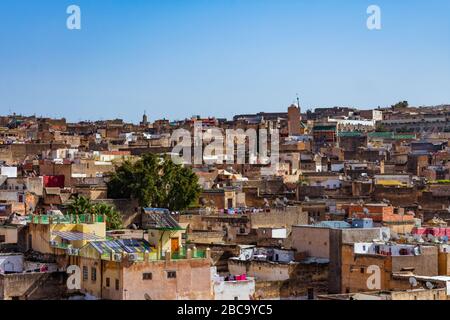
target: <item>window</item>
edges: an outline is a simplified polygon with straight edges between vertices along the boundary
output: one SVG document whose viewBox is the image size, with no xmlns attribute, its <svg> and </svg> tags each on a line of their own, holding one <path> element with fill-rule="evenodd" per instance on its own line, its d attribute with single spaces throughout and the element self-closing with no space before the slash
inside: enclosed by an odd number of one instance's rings
<svg viewBox="0 0 450 320">
<path fill-rule="evenodd" d="M 83 266 L 83 280 L 86 281 L 88 280 L 88 268 L 87 266 Z"/>
<path fill-rule="evenodd" d="M 143 273 L 143 280 L 152 280 L 152 273 Z"/>
<path fill-rule="evenodd" d="M 96 280 L 96 269 L 97 268 L 93 267 L 91 269 L 91 280 L 95 282 Z"/>
<path fill-rule="evenodd" d="M 5 235 L 0 235 L 0 243 L 2 243 L 6 242 L 6 239 Z"/>
<path fill-rule="evenodd" d="M 361 267 L 360 270 L 361 273 L 365 273 L 365 271 L 364 267 Z"/>
<path fill-rule="evenodd" d="M 118 290 L 119 290 L 120 285 L 119 280 L 120 279 L 116 279 L 115 282 L 115 289 Z"/>
<path fill-rule="evenodd" d="M 106 287 L 108 287 L 109 289 L 110 285 L 110 278 L 106 278 Z"/>
<path fill-rule="evenodd" d="M 176 271 L 168 271 L 167 274 L 167 278 L 171 279 L 176 278 Z"/>
</svg>

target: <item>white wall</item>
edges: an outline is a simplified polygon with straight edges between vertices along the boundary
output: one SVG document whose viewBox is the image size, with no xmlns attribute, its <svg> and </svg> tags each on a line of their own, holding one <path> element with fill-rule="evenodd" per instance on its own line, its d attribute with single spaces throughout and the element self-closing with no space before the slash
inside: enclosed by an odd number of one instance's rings
<svg viewBox="0 0 450 320">
<path fill-rule="evenodd" d="M 216 267 L 211 267 L 211 279 L 213 284 L 214 298 L 216 300 L 250 300 L 250 296 L 255 293 L 255 282 L 254 278 L 248 278 L 244 281 L 233 281 L 225 282 L 224 277 L 218 276 Z"/>
<path fill-rule="evenodd" d="M 293 261 L 294 261 L 294 252 L 290 250 L 284 250 L 274 249 L 273 258 L 273 260 L 279 262 L 283 262 L 287 263 Z M 278 254 L 278 258 L 277 256 Z"/>
<path fill-rule="evenodd" d="M 408 253 L 407 255 L 414 255 L 414 248 L 417 246 L 411 245 L 389 245 L 385 244 L 365 243 L 355 243 L 354 246 L 354 253 L 357 254 L 376 254 L 375 248 L 377 245 L 380 249 L 380 252 L 390 253 L 393 256 L 400 256 L 400 250 L 403 249 L 407 249 Z"/>
<path fill-rule="evenodd" d="M 23 268 L 24 258 L 22 254 L 13 254 L 9 255 L 0 255 L 0 273 L 3 273 L 8 271 L 10 272 L 14 272 L 19 273 L 23 272 Z"/>
<path fill-rule="evenodd" d="M 277 239 L 286 239 L 287 237 L 287 231 L 284 227 L 283 229 L 272 229 L 272 238 Z"/>
<path fill-rule="evenodd" d="M 1 173 L 0 175 L 7 176 L 9 178 L 16 178 L 17 176 L 17 167 L 7 167 L 3 166 L 2 168 L 1 166 Z"/>
<path fill-rule="evenodd" d="M 331 171 L 334 172 L 339 172 L 344 169 L 344 163 L 339 163 L 337 164 L 331 164 Z"/>
<path fill-rule="evenodd" d="M 218 282 L 214 282 L 214 300 L 250 300 L 250 296 L 252 296 L 255 292 L 255 281 L 252 277 L 247 280 L 243 281 L 232 281 L 224 282 L 226 281 Z"/>
</svg>

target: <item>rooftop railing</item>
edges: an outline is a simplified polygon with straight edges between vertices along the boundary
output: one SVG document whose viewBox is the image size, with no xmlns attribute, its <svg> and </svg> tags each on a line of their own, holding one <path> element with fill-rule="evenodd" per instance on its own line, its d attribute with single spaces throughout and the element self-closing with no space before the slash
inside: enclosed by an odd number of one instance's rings
<svg viewBox="0 0 450 320">
<path fill-rule="evenodd" d="M 26 220 L 28 223 L 39 224 L 78 224 L 101 223 L 106 223 L 106 216 L 101 215 L 89 214 L 81 214 L 79 215 L 52 216 L 48 215 L 29 215 Z"/>
<path fill-rule="evenodd" d="M 101 259 L 107 261 L 115 261 L 119 262 L 125 260 L 133 262 L 142 262 L 163 261 L 167 260 L 167 257 L 162 255 L 154 248 L 151 252 L 143 253 L 145 252 L 127 253 L 118 253 L 109 252 L 101 254 Z M 187 250 L 183 248 L 175 252 L 170 253 L 170 260 L 175 260 L 198 259 L 204 259 L 208 256 L 206 250 Z"/>
</svg>

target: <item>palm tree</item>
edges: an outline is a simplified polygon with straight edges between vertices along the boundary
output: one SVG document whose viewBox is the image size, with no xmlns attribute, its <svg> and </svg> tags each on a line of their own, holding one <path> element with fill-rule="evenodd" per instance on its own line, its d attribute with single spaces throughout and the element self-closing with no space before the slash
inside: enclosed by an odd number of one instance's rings
<svg viewBox="0 0 450 320">
<path fill-rule="evenodd" d="M 97 215 L 105 215 L 106 217 L 106 225 L 108 230 L 117 230 L 122 228 L 123 227 L 122 222 L 122 218 L 121 214 L 117 211 L 116 212 L 115 208 L 107 204 L 103 203 L 95 204 L 92 208 L 92 212 Z"/>
<path fill-rule="evenodd" d="M 84 214 L 91 213 L 92 211 L 92 204 L 88 198 L 81 196 L 77 196 L 73 201 L 68 207 L 68 210 L 69 214 L 76 214 L 76 215 L 80 214 Z"/>
</svg>

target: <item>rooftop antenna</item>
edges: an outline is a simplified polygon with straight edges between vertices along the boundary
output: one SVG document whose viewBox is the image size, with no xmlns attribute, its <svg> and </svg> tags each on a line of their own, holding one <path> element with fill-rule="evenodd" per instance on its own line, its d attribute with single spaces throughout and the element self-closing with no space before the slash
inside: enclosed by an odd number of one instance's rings
<svg viewBox="0 0 450 320">
<path fill-rule="evenodd" d="M 300 102 L 299 95 L 297 92 L 297 99 L 296 97 L 297 103 L 298 108 L 300 108 Z"/>
</svg>

